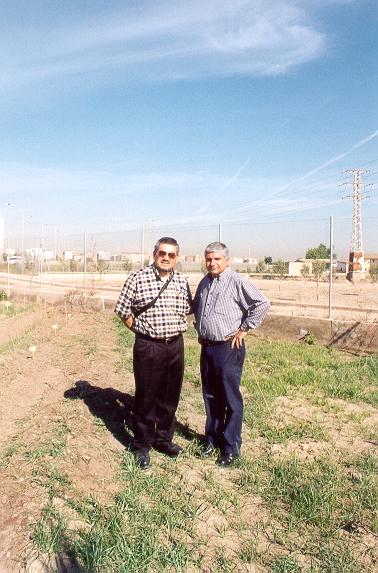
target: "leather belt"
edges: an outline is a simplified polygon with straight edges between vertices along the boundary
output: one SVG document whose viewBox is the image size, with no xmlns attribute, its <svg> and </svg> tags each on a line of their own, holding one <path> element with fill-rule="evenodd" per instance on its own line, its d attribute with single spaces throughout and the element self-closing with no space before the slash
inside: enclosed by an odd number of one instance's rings
<svg viewBox="0 0 378 573">
<path fill-rule="evenodd" d="M 205 340 L 201 339 L 201 345 L 205 347 L 209 347 L 224 344 L 230 341 L 228 340 L 217 341 Z"/>
<path fill-rule="evenodd" d="M 171 337 L 161 338 L 157 338 L 151 337 L 147 335 L 136 333 L 136 337 L 140 338 L 144 340 L 160 343 L 166 344 L 170 344 L 174 342 L 179 339 L 182 335 L 181 333 L 173 336 Z"/>
</svg>

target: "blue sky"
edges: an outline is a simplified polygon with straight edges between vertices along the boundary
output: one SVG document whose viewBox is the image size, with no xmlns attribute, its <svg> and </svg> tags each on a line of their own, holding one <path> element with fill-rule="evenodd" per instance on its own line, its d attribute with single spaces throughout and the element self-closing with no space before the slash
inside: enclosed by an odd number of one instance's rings
<svg viewBox="0 0 378 573">
<path fill-rule="evenodd" d="M 341 198 L 352 189 L 342 189 L 339 184 L 353 180 L 342 171 L 351 168 L 371 170 L 362 181 L 378 183 L 378 53 L 376 37 L 378 10 L 375 0 L 229 0 L 153 1 L 15 0 L 0 2 L 0 177 L 0 213 L 5 219 L 7 237 L 19 237 L 22 212 L 25 236 L 38 234 L 41 227 L 62 237 L 85 232 L 95 234 L 149 227 L 153 236 L 175 232 L 187 253 L 201 249 L 203 241 L 213 241 L 218 223 L 222 224 L 222 237 L 237 252 L 248 250 L 257 257 L 267 255 L 290 257 L 303 255 L 306 247 L 328 239 L 328 216 L 335 216 L 335 243 L 340 256 L 348 252 L 352 203 Z M 363 202 L 364 249 L 378 252 L 378 185 L 370 189 L 371 200 Z"/>
</svg>

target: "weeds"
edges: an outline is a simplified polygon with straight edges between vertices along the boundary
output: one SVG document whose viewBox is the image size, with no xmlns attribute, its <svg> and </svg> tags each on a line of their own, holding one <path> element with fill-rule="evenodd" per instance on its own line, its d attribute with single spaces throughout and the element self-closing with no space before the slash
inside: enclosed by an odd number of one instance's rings
<svg viewBox="0 0 378 573">
<path fill-rule="evenodd" d="M 22 305 L 15 304 L 10 302 L 5 299 L 0 299 L 0 315 L 10 318 L 27 312 L 31 312 L 33 309 L 33 305 L 30 304 Z M 0 292 L 0 298 L 1 296 L 1 291 Z"/>
<path fill-rule="evenodd" d="M 192 328 L 186 340 L 186 387 L 180 408 L 186 422 L 180 427 L 179 441 L 185 442 L 186 453 L 175 462 L 151 451 L 152 467 L 141 473 L 130 451 L 119 452 L 119 444 L 104 451 L 102 474 L 91 473 L 77 484 L 77 474 L 71 469 L 81 454 L 79 436 L 88 431 L 88 418 L 77 415 L 84 403 L 77 401 L 74 413 L 72 403 L 44 423 L 44 436 L 38 441 L 28 437 L 8 445 L 3 455 L 1 469 L 9 475 L 23 471 L 27 483 L 42 492 L 47 500 L 34 525 L 32 539 L 35 549 L 44 555 L 64 553 L 70 555 L 82 570 L 94 573 L 227 572 L 259 569 L 273 573 L 370 573 L 374 568 L 373 548 L 364 544 L 366 539 L 374 538 L 378 529 L 375 515 L 377 488 L 376 461 L 366 443 L 360 451 L 351 452 L 351 445 L 334 447 L 335 422 L 347 425 L 351 437 L 363 440 L 372 429 L 363 427 L 366 418 L 373 418 L 377 372 L 377 357 L 352 359 L 336 351 L 305 344 L 273 343 L 253 339 L 253 347 L 246 362 L 243 380 L 245 400 L 245 440 L 240 461 L 228 472 L 215 466 L 215 457 L 206 460 L 199 457 L 198 422 L 203 407 L 199 383 L 199 348 Z M 133 336 L 115 317 L 111 322 L 117 334 L 118 370 L 131 372 Z M 86 435 L 84 442 L 90 456 L 92 447 L 106 447 L 106 427 L 101 419 L 94 417 L 90 427 L 95 436 L 94 443 Z M 303 455 L 302 443 L 309 440 L 325 444 L 327 453 Z M 79 335 L 74 341 L 94 353 L 97 342 Z M 285 403 L 303 406 L 305 398 L 306 416 L 291 409 L 286 416 Z M 117 478 L 108 471 L 107 461 L 120 468 Z M 358 406 L 347 409 L 345 404 L 357 402 Z M 316 404 L 316 420 L 312 411 Z M 286 447 L 274 448 L 277 443 Z"/>
</svg>

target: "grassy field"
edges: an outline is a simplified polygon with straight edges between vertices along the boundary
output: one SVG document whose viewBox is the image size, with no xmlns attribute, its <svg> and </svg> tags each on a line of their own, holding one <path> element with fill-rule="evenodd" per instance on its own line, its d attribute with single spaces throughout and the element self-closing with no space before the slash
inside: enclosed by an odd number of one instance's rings
<svg viewBox="0 0 378 573">
<path fill-rule="evenodd" d="M 66 394 L 66 398 L 37 415 L 43 424 L 43 432 L 30 432 L 36 412 L 21 423 L 19 431 L 3 452 L 0 466 L 9 474 L 19 466 L 35 488 L 39 516 L 27 525 L 30 542 L 27 549 L 50 567 L 49 571 L 61 571 L 69 564 L 70 570 L 91 573 L 217 572 L 326 573 L 371 573 L 375 567 L 378 529 L 377 512 L 376 440 L 378 363 L 377 356 L 356 357 L 314 344 L 275 342 L 247 336 L 248 349 L 243 378 L 245 408 L 242 457 L 233 469 L 219 469 L 214 459 L 202 460 L 199 455 L 204 418 L 198 370 L 199 351 L 194 330 L 190 328 L 186 336 L 186 375 L 178 418 L 177 440 L 186 450 L 178 460 L 170 460 L 157 453 L 152 456 L 152 467 L 144 473 L 136 467 L 126 439 L 132 435 L 129 404 L 132 408 L 132 336 L 118 321 L 108 316 L 101 319 L 114 334 L 114 374 L 129 379 L 128 391 L 103 395 L 103 402 L 85 382 Z M 85 358 L 91 364 L 101 357 L 101 339 L 92 334 L 75 334 L 65 348 L 68 358 L 74 347 L 80 347 Z M 102 484 L 97 493 L 76 486 L 76 473 L 85 470 L 86 456 L 104 466 Z M 85 419 L 85 432 L 91 433 L 97 449 L 87 440 L 83 447 L 83 400 L 91 413 L 90 420 Z M 114 448 L 108 438 L 109 434 L 123 440 L 125 448 Z"/>
</svg>

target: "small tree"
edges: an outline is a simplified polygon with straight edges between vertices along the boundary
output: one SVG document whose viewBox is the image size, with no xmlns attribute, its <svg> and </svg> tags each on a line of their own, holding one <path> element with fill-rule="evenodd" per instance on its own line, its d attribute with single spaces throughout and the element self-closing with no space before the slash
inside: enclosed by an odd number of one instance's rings
<svg viewBox="0 0 378 573">
<path fill-rule="evenodd" d="M 281 281 L 283 277 L 287 272 L 287 263 L 285 263 L 281 258 L 273 263 L 272 269 L 274 274 L 278 274 L 280 277 L 279 286 L 279 290 L 281 290 Z"/>
<path fill-rule="evenodd" d="M 264 257 L 264 262 L 267 266 L 268 265 L 272 264 L 272 258 L 271 256 L 268 256 Z"/>
<path fill-rule="evenodd" d="M 100 258 L 97 262 L 96 267 L 96 271 L 99 273 L 100 277 L 100 283 L 102 279 L 102 275 L 108 270 L 109 266 L 109 264 L 105 261 L 101 259 Z"/>
<path fill-rule="evenodd" d="M 126 258 L 123 263 L 122 265 L 122 269 L 127 272 L 130 272 L 132 268 L 132 263 L 130 259 L 128 258 Z"/>
<path fill-rule="evenodd" d="M 370 265 L 369 272 L 370 277 L 373 283 L 378 282 L 378 263 L 375 263 Z"/>
<path fill-rule="evenodd" d="M 264 273 L 266 270 L 266 263 L 262 260 L 258 262 L 256 266 L 256 272 L 260 274 Z"/>
<path fill-rule="evenodd" d="M 323 261 L 315 261 L 312 265 L 312 272 L 315 277 L 317 281 L 317 301 L 319 301 L 319 282 L 326 269 L 326 263 Z"/>
<path fill-rule="evenodd" d="M 77 271 L 77 261 L 72 258 L 70 261 L 69 266 L 70 266 L 70 270 L 72 273 Z"/>
<path fill-rule="evenodd" d="M 301 267 L 300 272 L 306 283 L 306 281 L 310 273 L 310 269 L 309 265 L 305 263 Z"/>
</svg>

